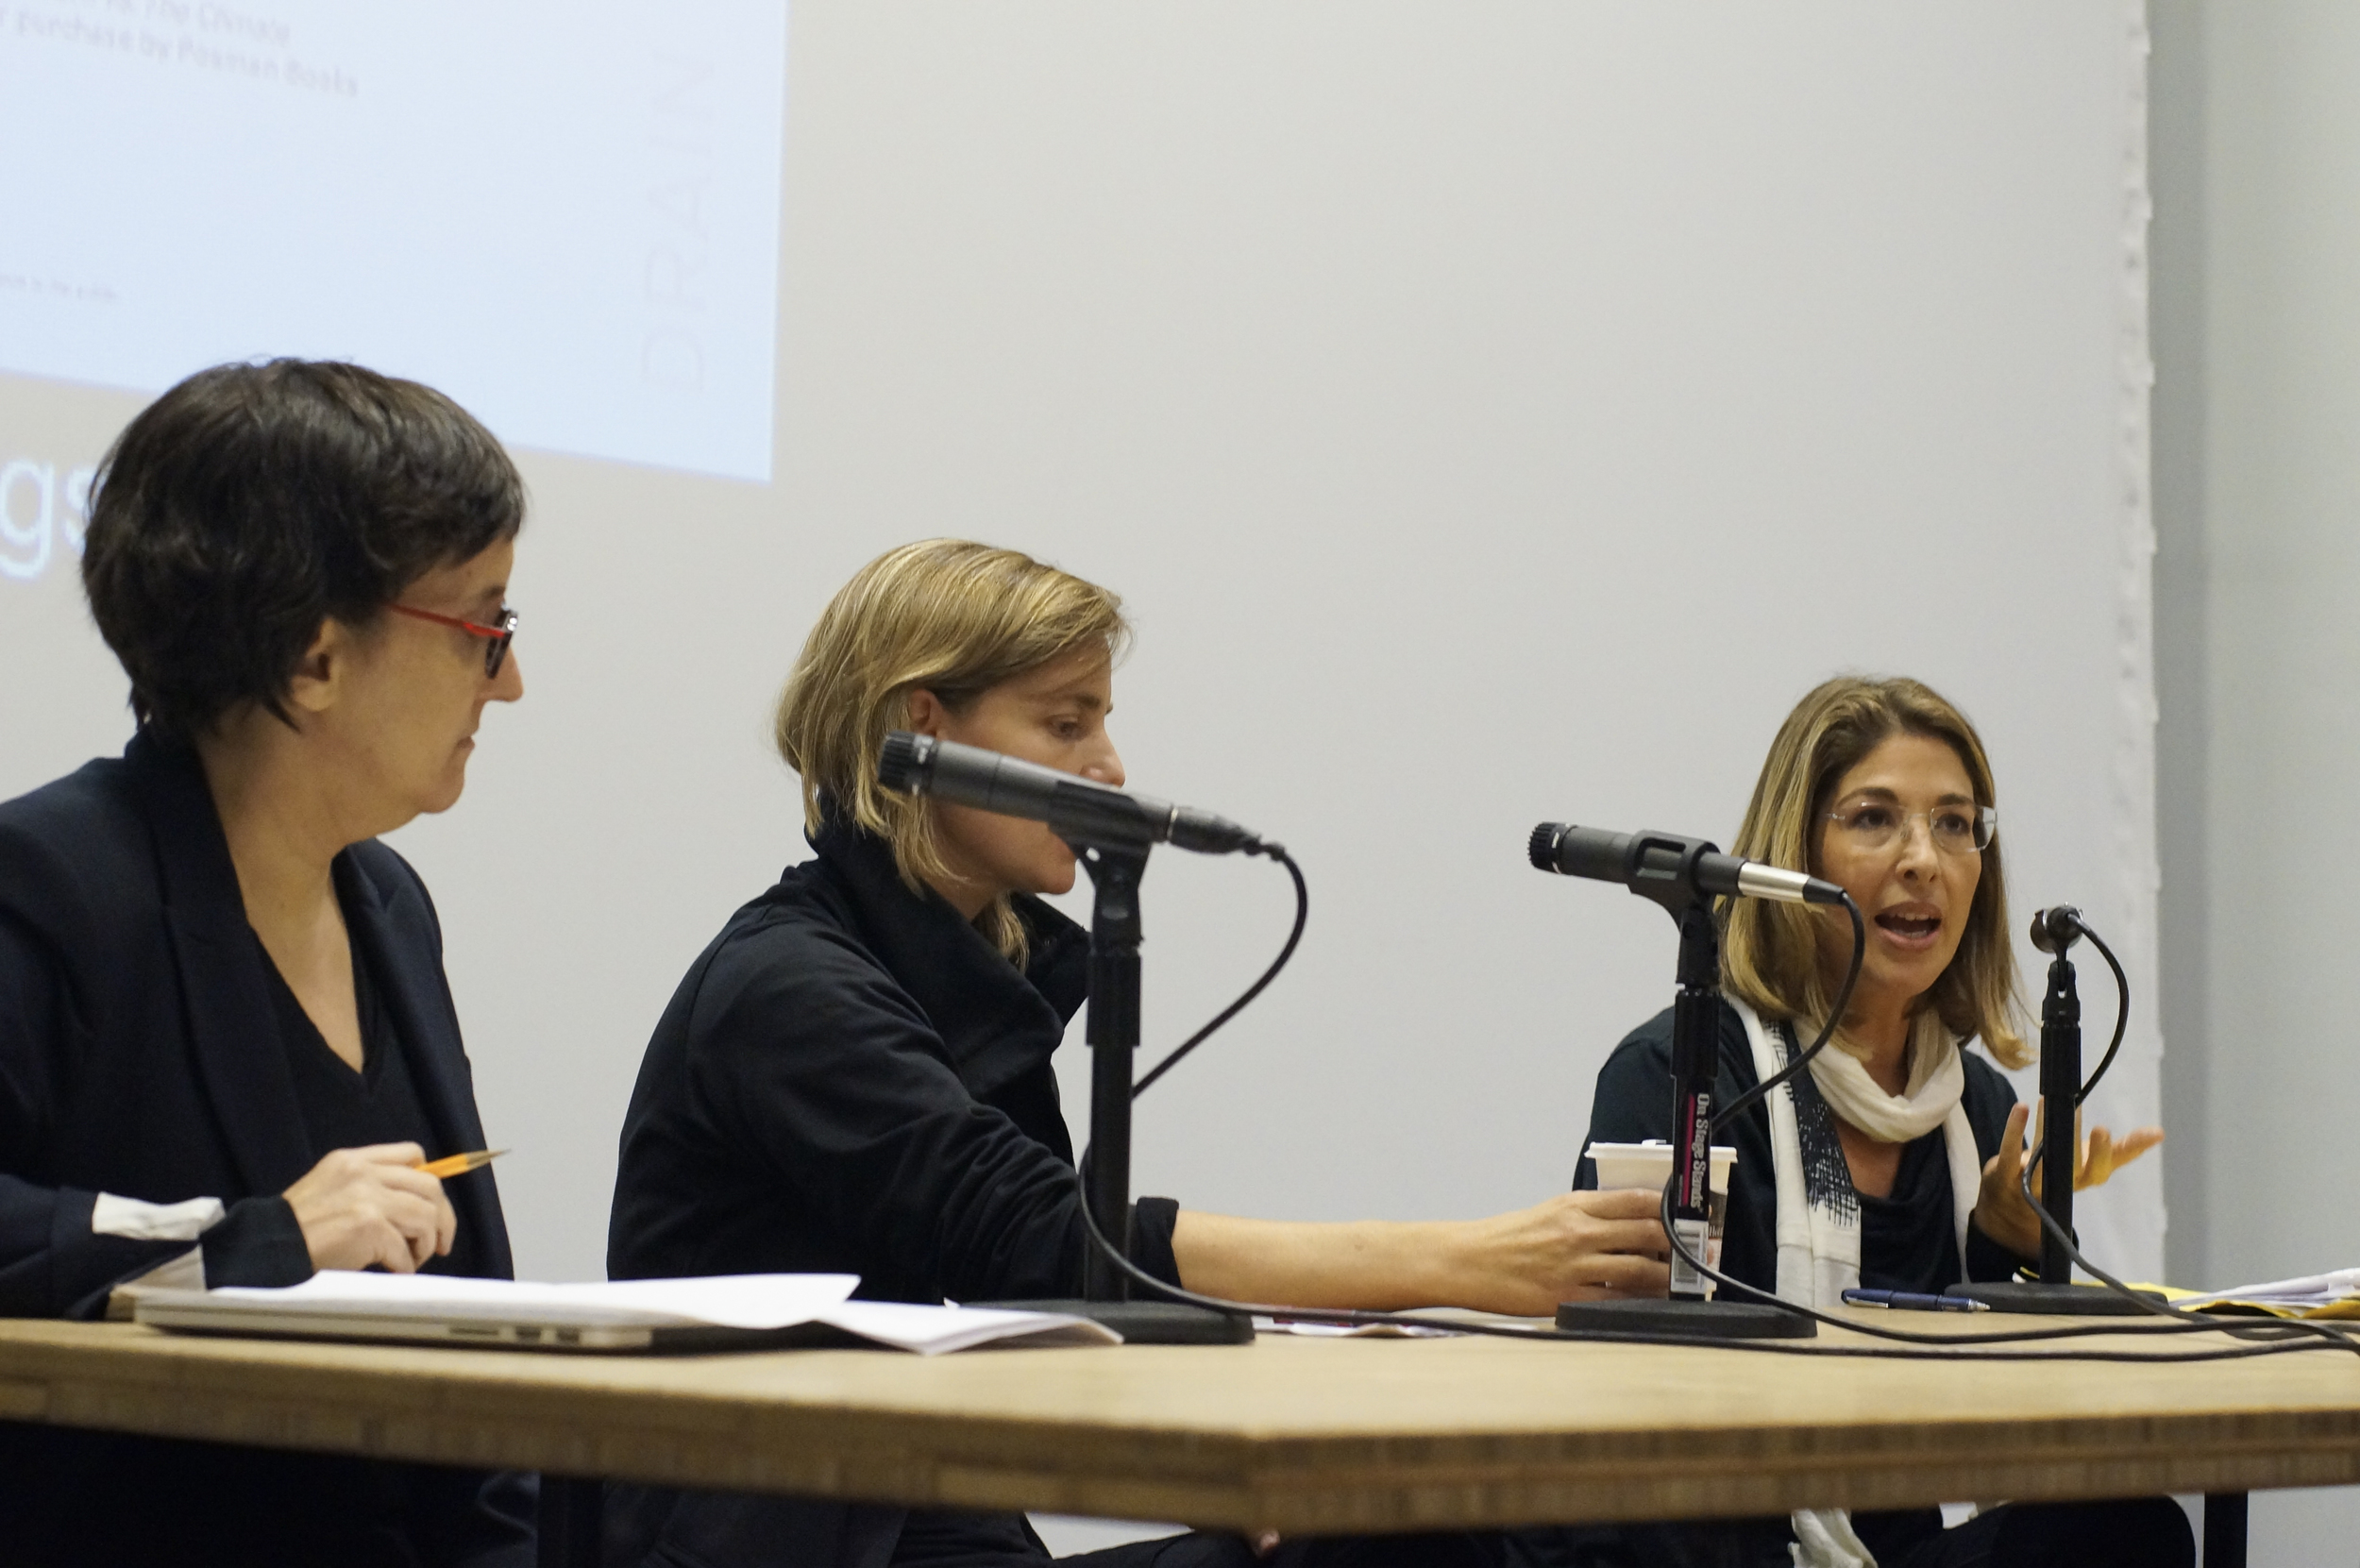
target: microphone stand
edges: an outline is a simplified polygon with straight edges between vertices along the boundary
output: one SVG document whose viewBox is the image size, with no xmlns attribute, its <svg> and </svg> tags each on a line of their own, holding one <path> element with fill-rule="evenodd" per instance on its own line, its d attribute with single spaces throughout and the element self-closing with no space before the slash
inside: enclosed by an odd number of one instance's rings
<svg viewBox="0 0 2360 1568">
<path fill-rule="evenodd" d="M 2036 916 L 2033 930 L 2035 945 L 2052 953 L 2042 1007 L 2039 1082 L 2042 1104 L 2041 1206 L 2065 1236 L 2072 1233 L 2082 1042 L 2076 970 L 2068 951 L 2082 933 L 2077 920 L 2047 925 Z M 2140 1316 L 2142 1308 L 2105 1289 L 2073 1283 L 2071 1260 L 2060 1237 L 2044 1227 L 2037 1281 L 2016 1280 L 1961 1284 L 1952 1292 L 1983 1302 L 1999 1311 L 2047 1315 Z M 2157 1292 L 2142 1291 L 2138 1294 L 2161 1307 L 2166 1299 Z"/>
<path fill-rule="evenodd" d="M 1092 1062 L 1089 1168 L 1086 1173 L 1086 1200 L 1100 1231 L 1128 1255 L 1133 1235 L 1129 1187 L 1134 1055 L 1141 1033 L 1142 930 L 1138 893 L 1148 856 L 1145 849 L 1080 851 L 1094 886 L 1085 1035 Z M 1084 1249 L 1084 1296 L 1091 1302 L 1121 1303 L 1129 1299 L 1129 1279 L 1094 1246 Z"/>
<path fill-rule="evenodd" d="M 1142 940 L 1139 890 L 1150 851 L 1147 844 L 1101 845 L 1075 842 L 1073 848 L 1093 882 L 1093 898 L 1085 1034 L 1092 1061 L 1090 1142 L 1084 1176 L 1085 1201 L 1101 1233 L 1128 1254 L 1132 1234 L 1130 1171 L 1135 1061 L 1141 1032 Z M 991 1303 L 999 1307 L 1066 1313 L 1102 1323 L 1131 1343 L 1252 1343 L 1255 1335 L 1251 1318 L 1179 1303 L 1130 1300 L 1128 1278 L 1085 1239 L 1083 1299 Z"/>
<path fill-rule="evenodd" d="M 2075 1170 L 2078 1138 L 2078 1098 L 2082 1075 L 2082 1027 L 2076 971 L 2065 944 L 2060 944 L 2049 967 L 2042 1011 L 2040 1083 L 2045 1130 L 2041 1164 L 2043 1206 L 2064 1233 L 2072 1234 Z M 2044 1227 L 2039 1275 L 2044 1287 L 2070 1286 L 2073 1267 L 2062 1241 Z"/>
<path fill-rule="evenodd" d="M 1674 1119 L 1673 1223 L 1681 1240 L 1695 1257 L 1706 1258 L 1710 1237 L 1710 1179 L 1712 1110 L 1719 1050 L 1718 935 L 1707 902 L 1698 898 L 1677 916 L 1680 935 L 1672 1053 Z M 1705 1278 L 1676 1252 L 1671 1261 L 1670 1300 L 1701 1303 L 1709 1299 Z"/>
<path fill-rule="evenodd" d="M 1710 1233 L 1711 1122 L 1720 1053 L 1719 939 L 1710 894 L 1699 889 L 1694 872 L 1699 858 L 1719 852 L 1709 841 L 1653 833 L 1632 835 L 1627 855 L 1635 871 L 1651 849 L 1677 854 L 1677 868 L 1665 873 L 1631 876 L 1630 890 L 1661 905 L 1675 919 L 1680 934 L 1672 1049 L 1673 1139 L 1673 1224 L 1683 1244 L 1698 1258 L 1706 1257 Z M 1810 1338 L 1817 1333 L 1812 1320 L 1768 1304 L 1708 1299 L 1705 1278 L 1674 1253 L 1668 1300 L 1616 1300 L 1559 1304 L 1555 1320 L 1560 1328 L 1733 1338 Z"/>
</svg>

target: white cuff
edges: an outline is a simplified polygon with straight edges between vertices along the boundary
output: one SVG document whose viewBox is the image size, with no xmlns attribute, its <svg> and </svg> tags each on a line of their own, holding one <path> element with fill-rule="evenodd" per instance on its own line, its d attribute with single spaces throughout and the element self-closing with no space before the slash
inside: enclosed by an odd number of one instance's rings
<svg viewBox="0 0 2360 1568">
<path fill-rule="evenodd" d="M 170 1205 L 159 1205 L 102 1192 L 96 1195 L 92 1221 L 92 1233 L 143 1240 L 194 1241 L 227 1216 L 225 1206 L 216 1198 L 199 1198 Z"/>
</svg>

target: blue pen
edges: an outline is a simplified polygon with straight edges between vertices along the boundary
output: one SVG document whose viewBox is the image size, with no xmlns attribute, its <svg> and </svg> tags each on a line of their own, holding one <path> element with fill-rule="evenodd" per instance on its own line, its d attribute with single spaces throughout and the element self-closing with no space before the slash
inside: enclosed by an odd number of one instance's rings
<svg viewBox="0 0 2360 1568">
<path fill-rule="evenodd" d="M 1988 1304 L 1971 1298 L 1950 1295 L 1855 1288 L 1845 1290 L 1842 1299 L 1848 1305 L 1903 1310 L 1957 1312 L 1973 1312 L 1992 1310 Z"/>
</svg>

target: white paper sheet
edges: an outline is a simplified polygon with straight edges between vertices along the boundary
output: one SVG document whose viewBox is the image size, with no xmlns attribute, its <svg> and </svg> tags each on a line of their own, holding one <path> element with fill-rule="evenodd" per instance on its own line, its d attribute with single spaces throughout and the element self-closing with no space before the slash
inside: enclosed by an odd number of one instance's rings
<svg viewBox="0 0 2360 1568">
<path fill-rule="evenodd" d="M 2243 1286 L 2174 1301 L 2176 1307 L 2190 1309 L 2219 1301 L 2248 1301 L 2286 1307 L 2314 1308 L 2360 1293 L 2360 1268 L 2349 1268 L 2308 1276 Z"/>
<path fill-rule="evenodd" d="M 251 1301 L 278 1308 L 358 1315 L 383 1313 L 469 1315 L 584 1324 L 661 1326 L 706 1325 L 758 1330 L 782 1328 L 814 1321 L 850 1296 L 859 1278 L 844 1274 L 762 1274 L 555 1284 L 437 1275 L 322 1271 L 301 1284 L 285 1288 L 223 1288 L 209 1293 L 212 1299 Z"/>
<path fill-rule="evenodd" d="M 446 1276 L 324 1271 L 295 1287 L 132 1291 L 135 1316 L 144 1316 L 150 1306 L 248 1304 L 283 1324 L 289 1313 L 320 1318 L 325 1331 L 337 1320 L 388 1316 L 591 1327 L 718 1327 L 760 1331 L 820 1323 L 885 1346 L 923 1355 L 946 1354 L 987 1344 L 1067 1345 L 1121 1344 L 1120 1335 L 1094 1323 L 1062 1314 L 851 1300 L 859 1278 L 846 1274 L 767 1274 L 555 1284 Z"/>
</svg>

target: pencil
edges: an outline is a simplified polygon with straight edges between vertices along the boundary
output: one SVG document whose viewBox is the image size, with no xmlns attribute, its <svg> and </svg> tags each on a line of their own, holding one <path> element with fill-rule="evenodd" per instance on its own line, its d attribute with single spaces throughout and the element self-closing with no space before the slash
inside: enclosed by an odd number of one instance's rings
<svg viewBox="0 0 2360 1568">
<path fill-rule="evenodd" d="M 472 1152 L 454 1155 L 429 1162 L 422 1162 L 413 1167 L 440 1179 L 451 1177 L 472 1171 L 487 1164 L 509 1151 L 505 1150 L 480 1150 Z"/>
</svg>

